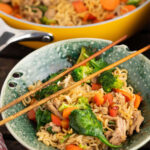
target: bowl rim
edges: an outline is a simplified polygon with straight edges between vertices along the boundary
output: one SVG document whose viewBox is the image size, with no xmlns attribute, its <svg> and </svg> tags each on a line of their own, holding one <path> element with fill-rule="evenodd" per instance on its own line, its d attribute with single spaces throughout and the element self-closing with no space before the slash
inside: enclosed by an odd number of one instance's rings
<svg viewBox="0 0 150 150">
<path fill-rule="evenodd" d="M 37 50 L 40 51 L 38 50 L 42 51 L 42 49 L 50 46 L 52 47 L 56 45 L 60 46 L 62 43 L 67 42 L 71 42 L 76 41 L 78 42 L 83 40 L 92 41 L 90 40 L 99 41 L 104 41 L 110 43 L 113 41 L 99 38 L 72 38 L 74 39 L 69 39 L 56 42 L 55 42 L 51 44 L 51 43 L 40 48 L 39 48 L 35 51 L 33 51 L 20 60 L 11 70 L 8 74 L 7 77 L 6 77 L 1 89 L 0 94 L 0 107 L 2 107 L 2 100 L 4 96 L 5 90 L 7 83 L 7 82 L 9 78 L 12 74 L 14 70 L 18 65 L 19 67 L 20 62 L 24 61 L 27 57 L 35 54 Z M 32 147 L 31 147 L 22 140 L 20 139 L 19 138 L 16 134 L 12 129 L 8 123 L 6 123 L 5 126 L 6 126 L 8 130 L 17 141 L 25 147 L 31 150 L 38 150 L 36 149 Z M 146 139 L 135 146 L 134 148 L 130 149 L 131 150 L 136 150 L 141 147 L 149 141 L 150 141 L 150 134 Z M 150 61 L 147 57 L 142 54 L 139 54 L 143 56 L 143 58 Z M 4 116 L 4 112 L 1 113 L 2 119 L 6 118 Z M 122 46 L 127 47 L 126 45 L 122 44 L 118 45 L 115 46 Z M 127 51 L 129 54 L 134 52 L 136 51 L 128 51 L 127 49 Z"/>
<path fill-rule="evenodd" d="M 147 0 L 147 1 L 143 3 L 143 4 L 139 6 L 135 9 L 134 10 L 123 15 L 118 17 L 116 17 L 113 19 L 108 20 L 97 23 L 84 25 L 74 26 L 61 26 L 55 25 L 57 26 L 47 25 L 39 24 L 31 22 L 21 19 L 19 19 L 13 16 L 7 14 L 1 11 L 0 10 L 0 14 L 1 14 L 12 19 L 21 23 L 25 23 L 26 24 L 35 26 L 40 27 L 51 28 L 55 29 L 56 28 L 61 28 L 65 29 L 72 28 L 70 29 L 74 28 L 72 29 L 76 28 L 74 29 L 79 28 L 90 27 L 100 25 L 106 24 L 110 22 L 116 21 L 120 19 L 122 19 L 132 14 L 141 9 L 145 6 L 149 4 L 150 4 L 150 0 Z"/>
</svg>

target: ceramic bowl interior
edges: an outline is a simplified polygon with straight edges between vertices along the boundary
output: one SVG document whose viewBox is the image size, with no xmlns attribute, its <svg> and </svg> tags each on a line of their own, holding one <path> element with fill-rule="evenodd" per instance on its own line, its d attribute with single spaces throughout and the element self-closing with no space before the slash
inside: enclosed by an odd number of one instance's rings
<svg viewBox="0 0 150 150">
<path fill-rule="evenodd" d="M 82 46 L 84 46 L 93 50 L 98 50 L 102 48 L 111 43 L 111 41 L 104 40 L 100 39 L 95 39 L 83 38 L 81 39 L 77 39 L 67 40 L 59 42 L 54 43 L 41 48 L 33 52 L 20 61 L 11 71 L 7 77 L 4 83 L 1 93 L 1 106 L 3 106 L 25 93 L 27 92 L 27 87 L 32 84 L 38 80 L 42 80 L 46 78 L 50 74 L 56 72 L 61 69 L 71 66 L 75 61 L 78 57 Z M 140 108 L 145 119 L 144 123 L 141 127 L 141 133 L 136 133 L 127 140 L 123 146 L 123 149 L 131 149 L 129 150 L 137 149 L 146 143 L 150 138 L 150 118 L 149 120 L 150 112 L 150 91 L 149 93 L 150 85 L 150 62 L 147 58 L 142 55 L 140 55 L 120 65 L 121 68 L 125 68 L 129 71 L 129 76 L 128 83 L 132 85 L 135 88 L 136 92 L 140 92 L 144 99 Z M 54 148 L 45 146 L 45 145 L 37 140 L 36 135 L 36 130 L 28 119 L 26 115 L 23 115 L 14 120 L 7 123 L 7 127 L 13 136 L 22 144 L 26 147 L 31 150 L 54 150 Z M 128 48 L 128 47 L 124 45 L 120 45 L 112 48 L 101 56 L 109 63 L 112 63 L 126 56 L 131 53 Z M 24 108 L 21 102 L 15 106 L 9 109 L 2 113 L 2 117 L 5 118 L 15 113 Z M 21 75 L 16 77 L 14 73 L 18 73 Z"/>
</svg>

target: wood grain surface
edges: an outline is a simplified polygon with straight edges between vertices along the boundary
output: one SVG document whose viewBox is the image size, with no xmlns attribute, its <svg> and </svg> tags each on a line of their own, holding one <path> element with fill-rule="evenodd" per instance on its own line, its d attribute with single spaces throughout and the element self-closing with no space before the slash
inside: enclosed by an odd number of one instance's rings
<svg viewBox="0 0 150 150">
<path fill-rule="evenodd" d="M 9 46 L 1 52 L 0 53 L 0 91 L 6 77 L 9 72 L 18 61 L 28 54 L 34 50 L 18 44 L 13 44 Z M 137 50 L 147 45 L 148 44 L 150 44 L 150 22 L 144 29 L 122 43 L 128 45 L 131 50 Z M 3 135 L 5 141 L 8 148 L 8 150 L 27 150 L 26 148 L 22 146 L 19 142 L 14 139 L 5 126 L 1 126 L 3 127 L 0 127 L 0 131 Z M 139 150 L 150 150 L 150 142 L 148 143 Z M 148 57 L 150 60 L 150 52 L 148 51 L 143 54 Z M 0 118 L 1 120 L 1 115 Z"/>
</svg>

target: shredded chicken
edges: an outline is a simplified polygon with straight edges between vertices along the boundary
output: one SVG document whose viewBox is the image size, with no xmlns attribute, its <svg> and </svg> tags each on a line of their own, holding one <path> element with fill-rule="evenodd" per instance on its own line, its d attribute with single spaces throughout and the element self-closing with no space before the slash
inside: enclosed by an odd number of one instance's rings
<svg viewBox="0 0 150 150">
<path fill-rule="evenodd" d="M 61 129 L 58 125 L 57 127 L 53 122 L 49 122 L 51 123 L 47 123 L 45 126 L 45 130 L 46 129 L 50 127 L 52 127 L 52 132 L 56 132 L 57 133 L 61 131 Z"/>
<path fill-rule="evenodd" d="M 126 135 L 127 128 L 126 127 L 126 121 L 123 119 L 119 117 L 118 118 L 116 124 L 117 122 L 117 128 L 115 130 L 112 134 L 112 138 L 110 140 L 111 143 L 115 145 L 119 145 L 126 140 L 127 136 Z"/>
<path fill-rule="evenodd" d="M 48 19 L 51 19 L 55 16 L 56 12 L 54 9 L 49 8 L 46 12 L 45 15 Z"/>
<path fill-rule="evenodd" d="M 141 111 L 139 110 L 135 110 L 133 113 L 133 122 L 132 126 L 131 126 L 129 131 L 129 135 L 132 135 L 134 130 L 137 130 L 135 131 L 139 133 L 140 131 L 140 126 L 144 120 L 144 118 L 141 114 Z"/>
<path fill-rule="evenodd" d="M 54 114 L 60 118 L 63 119 L 62 115 L 61 114 L 57 109 L 52 102 L 49 101 L 47 104 L 48 109 Z"/>
</svg>

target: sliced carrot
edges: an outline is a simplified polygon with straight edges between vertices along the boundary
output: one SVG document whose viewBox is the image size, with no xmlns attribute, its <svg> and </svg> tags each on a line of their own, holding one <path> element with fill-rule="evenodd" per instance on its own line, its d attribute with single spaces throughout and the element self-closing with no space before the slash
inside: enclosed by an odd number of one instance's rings
<svg viewBox="0 0 150 150">
<path fill-rule="evenodd" d="M 105 20 L 107 20 L 115 18 L 115 14 L 111 13 L 109 15 L 108 13 L 105 17 Z"/>
<path fill-rule="evenodd" d="M 109 115 L 113 117 L 116 117 L 118 113 L 118 109 L 120 109 L 116 106 L 112 106 L 114 107 L 110 107 L 109 110 Z"/>
<path fill-rule="evenodd" d="M 35 121 L 36 119 L 36 115 L 35 110 L 31 109 L 33 110 L 30 110 L 27 114 L 28 118 L 31 120 Z"/>
<path fill-rule="evenodd" d="M 116 89 L 115 91 L 122 94 L 126 99 L 126 102 L 128 102 L 132 100 L 132 95 L 129 93 L 120 89 Z"/>
<path fill-rule="evenodd" d="M 12 14 L 13 12 L 13 8 L 9 5 L 4 3 L 0 3 L 0 11 L 2 11 L 8 14 Z"/>
<path fill-rule="evenodd" d="M 69 119 L 69 116 L 73 110 L 78 109 L 75 107 L 69 107 L 63 110 L 63 118 L 68 119 Z"/>
<path fill-rule="evenodd" d="M 89 13 L 85 14 L 85 15 L 83 19 L 84 22 L 87 22 L 89 20 L 95 20 L 97 18 L 95 16 L 90 13 Z"/>
<path fill-rule="evenodd" d="M 69 121 L 70 120 L 66 119 L 61 121 L 61 125 L 64 129 L 68 129 L 69 127 Z"/>
<path fill-rule="evenodd" d="M 133 5 L 127 5 L 123 6 L 120 10 L 121 15 L 122 15 L 131 11 L 137 8 Z"/>
<path fill-rule="evenodd" d="M 97 90 L 101 88 L 101 85 L 97 83 L 92 83 L 92 90 Z"/>
<path fill-rule="evenodd" d="M 66 150 L 84 150 L 78 146 L 71 144 L 66 146 Z"/>
<path fill-rule="evenodd" d="M 98 23 L 103 21 L 105 20 L 100 20 L 96 19 L 92 21 L 94 23 Z"/>
<path fill-rule="evenodd" d="M 31 105 L 38 102 L 35 98 L 32 98 L 30 105 Z"/>
<path fill-rule="evenodd" d="M 111 11 L 115 10 L 115 7 L 116 9 L 119 4 L 120 4 L 120 0 L 100 0 L 100 2 L 102 6 L 105 10 Z"/>
<path fill-rule="evenodd" d="M 72 4 L 76 12 L 79 13 L 85 12 L 87 9 L 87 7 L 83 4 L 85 3 L 79 0 L 72 2 Z"/>
<path fill-rule="evenodd" d="M 102 94 L 97 93 L 93 98 L 93 100 L 96 104 L 98 106 L 102 105 L 104 102 L 104 98 L 100 95 Z"/>
<path fill-rule="evenodd" d="M 13 16 L 19 19 L 21 19 L 23 17 L 19 14 L 14 14 Z"/>
<path fill-rule="evenodd" d="M 58 126 L 61 126 L 61 122 L 60 118 L 56 116 L 53 114 L 51 114 L 51 119 L 54 124 Z"/>
<path fill-rule="evenodd" d="M 142 97 L 140 95 L 136 94 L 135 95 L 134 107 L 137 108 L 139 107 L 142 100 Z"/>
<path fill-rule="evenodd" d="M 113 104 L 113 95 L 110 93 L 104 95 L 104 100 L 105 102 L 108 101 L 110 106 L 111 105 Z"/>
</svg>

